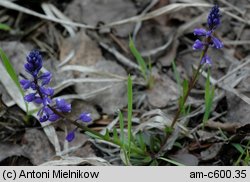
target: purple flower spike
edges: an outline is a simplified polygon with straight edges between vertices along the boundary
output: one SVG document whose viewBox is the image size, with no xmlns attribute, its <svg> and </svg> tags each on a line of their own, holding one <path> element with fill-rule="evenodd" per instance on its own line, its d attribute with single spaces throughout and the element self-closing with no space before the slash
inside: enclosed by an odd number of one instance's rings
<svg viewBox="0 0 250 182">
<path fill-rule="evenodd" d="M 201 64 L 205 64 L 212 65 L 212 60 L 209 56 L 205 55 L 202 59 Z"/>
<path fill-rule="evenodd" d="M 69 143 L 70 142 L 75 138 L 75 131 L 77 130 L 74 130 L 69 133 L 68 134 L 66 137 L 66 139 Z"/>
<path fill-rule="evenodd" d="M 40 71 L 42 67 L 43 63 L 42 57 L 39 51 L 31 51 L 27 57 L 27 61 L 24 65 L 25 70 L 30 74 L 32 78 L 28 80 L 29 79 L 24 79 L 20 81 L 20 84 L 24 90 L 31 89 L 32 93 L 27 94 L 24 98 L 26 102 L 33 102 L 37 104 L 41 104 L 42 105 L 41 109 L 37 113 L 40 122 L 44 122 L 48 121 L 52 122 L 56 121 L 61 118 L 67 119 L 71 121 L 72 120 L 68 118 L 62 113 L 67 113 L 71 112 L 71 104 L 66 102 L 64 99 L 57 98 L 55 102 L 52 101 L 52 97 L 54 94 L 54 89 L 46 86 L 50 83 L 52 78 L 52 74 L 50 72 L 42 73 Z M 92 120 L 89 113 L 82 113 L 77 120 L 81 120 L 84 122 L 89 122 Z M 75 131 L 78 129 L 76 128 L 67 135 L 66 140 L 70 142 L 75 138 Z"/>
<path fill-rule="evenodd" d="M 33 50 L 35 51 L 31 51 L 30 53 L 27 57 L 27 62 L 29 62 L 24 65 L 26 71 L 34 77 L 38 77 L 37 76 L 39 72 L 42 67 L 42 56 L 41 56 L 39 51 Z"/>
<path fill-rule="evenodd" d="M 203 36 L 205 37 L 205 41 L 203 41 L 203 42 L 198 39 L 194 42 L 193 47 L 194 50 L 203 50 L 203 54 L 205 54 L 209 47 L 213 47 L 214 48 L 219 49 L 223 47 L 223 43 L 217 38 L 214 36 L 214 32 L 216 28 L 220 25 L 220 19 L 221 15 L 220 14 L 219 8 L 216 4 L 211 10 L 209 14 L 207 19 L 207 23 L 209 28 L 210 29 L 206 30 L 202 28 L 198 28 L 194 29 L 194 35 L 199 36 Z M 204 55 L 201 60 L 200 64 L 206 64 L 210 65 L 212 64 L 212 60 L 211 59 L 208 55 Z"/>
<path fill-rule="evenodd" d="M 201 28 L 197 28 L 195 29 L 194 30 L 194 35 L 201 36 L 206 36 L 207 35 L 207 31 L 205 29 Z"/>
<path fill-rule="evenodd" d="M 220 19 L 221 15 L 220 14 L 218 5 L 215 5 L 211 10 L 209 14 L 207 19 L 207 23 L 210 29 L 215 29 L 219 24 L 220 26 Z"/>
<path fill-rule="evenodd" d="M 199 40 L 200 39 L 197 39 L 194 44 L 193 47 L 194 50 L 202 50 L 204 47 L 204 43 Z"/>
<path fill-rule="evenodd" d="M 90 113 L 87 113 L 85 112 L 81 114 L 79 118 L 81 121 L 86 122 L 90 122 L 92 119 Z"/>
<path fill-rule="evenodd" d="M 35 98 L 36 93 L 31 93 L 29 94 L 24 97 L 25 101 L 30 102 L 32 102 Z"/>
<path fill-rule="evenodd" d="M 60 110 L 62 112 L 66 112 L 66 113 L 71 111 L 71 104 L 67 103 L 64 99 L 57 98 L 59 99 L 56 99 L 56 108 Z"/>
</svg>

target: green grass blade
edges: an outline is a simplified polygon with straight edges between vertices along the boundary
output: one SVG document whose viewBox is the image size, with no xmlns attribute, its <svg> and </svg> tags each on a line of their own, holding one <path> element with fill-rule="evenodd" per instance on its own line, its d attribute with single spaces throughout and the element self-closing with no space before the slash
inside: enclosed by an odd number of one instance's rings
<svg viewBox="0 0 250 182">
<path fill-rule="evenodd" d="M 0 49 L 0 56 L 4 66 L 7 72 L 18 88 L 23 97 L 24 97 L 24 93 L 19 82 L 18 76 L 17 75 L 9 60 L 7 56 L 1 48 Z M 26 113 L 28 113 L 28 105 L 24 100 L 26 108 Z"/>
<path fill-rule="evenodd" d="M 140 147 L 143 151 L 146 151 L 146 146 L 144 141 L 143 136 L 141 132 L 139 132 L 137 136 L 137 140 Z"/>
<path fill-rule="evenodd" d="M 124 143 L 124 122 L 123 113 L 122 115 L 121 111 L 119 111 L 119 117 L 120 131 L 120 139 L 123 145 L 124 145 L 125 141 Z"/>
<path fill-rule="evenodd" d="M 241 145 L 237 143 L 232 143 L 231 145 L 235 147 L 240 153 L 240 155 L 237 160 L 238 161 L 234 162 L 234 165 L 237 166 L 239 165 L 241 161 L 243 156 L 245 153 L 245 151 Z"/>
<path fill-rule="evenodd" d="M 104 134 L 104 139 L 108 141 L 110 140 L 110 136 L 109 131 L 106 127 L 105 136 Z"/>
<path fill-rule="evenodd" d="M 115 142 L 119 142 L 118 133 L 117 134 L 117 130 L 114 126 L 113 131 L 113 138 Z"/>
<path fill-rule="evenodd" d="M 214 85 L 211 89 L 210 82 L 210 71 L 208 71 L 208 74 L 206 79 L 205 90 L 205 112 L 203 118 L 203 125 L 204 127 L 205 123 L 208 119 L 211 112 L 213 100 L 215 88 L 214 89 Z"/>
<path fill-rule="evenodd" d="M 12 30 L 11 29 L 8 25 L 1 23 L 0 24 L 0 30 L 8 31 Z"/>
<path fill-rule="evenodd" d="M 185 108 L 186 110 L 185 106 L 185 102 L 184 101 L 185 95 L 186 95 L 188 91 L 188 86 L 189 88 L 188 83 L 188 82 L 185 78 L 183 81 L 182 90 L 183 94 L 182 92 L 182 96 L 180 96 L 179 101 L 179 106 L 181 113 L 181 114 L 185 114 L 186 113 Z"/>
<path fill-rule="evenodd" d="M 245 151 L 240 144 L 236 143 L 232 143 L 232 147 L 233 146 L 242 154 L 246 153 L 245 152 Z"/>
<path fill-rule="evenodd" d="M 188 91 L 188 86 L 189 88 L 188 83 L 188 82 L 185 78 L 183 81 L 183 97 L 185 97 L 185 95 L 186 95 Z"/>
<path fill-rule="evenodd" d="M 105 136 L 101 137 L 100 136 L 93 134 L 95 133 L 93 133 L 86 131 L 85 134 L 93 138 L 97 139 L 101 139 L 105 140 L 104 137 Z"/>
<path fill-rule="evenodd" d="M 185 166 L 185 165 L 170 159 L 165 158 L 161 157 L 159 159 L 163 160 L 177 166 Z"/>
<path fill-rule="evenodd" d="M 209 101 L 210 91 L 210 73 L 208 70 L 207 79 L 206 77 L 205 91 L 205 101 L 209 102 L 207 101 Z"/>
<path fill-rule="evenodd" d="M 138 50 L 137 50 L 133 41 L 131 38 L 130 36 L 129 47 L 133 55 L 136 59 L 140 67 L 141 71 L 142 74 L 145 80 L 147 80 L 147 66 L 144 60 Z"/>
<path fill-rule="evenodd" d="M 15 71 L 10 62 L 8 58 L 2 49 L 0 47 L 0 55 L 4 66 L 6 70 L 11 78 L 15 83 L 17 87 L 21 90 L 22 90 L 20 85 L 19 82 L 18 78 Z"/>
<path fill-rule="evenodd" d="M 127 88 L 128 104 L 128 155 L 130 158 L 130 152 L 132 137 L 132 111 L 133 97 L 132 84 L 132 80 L 129 74 L 128 79 Z"/>
</svg>

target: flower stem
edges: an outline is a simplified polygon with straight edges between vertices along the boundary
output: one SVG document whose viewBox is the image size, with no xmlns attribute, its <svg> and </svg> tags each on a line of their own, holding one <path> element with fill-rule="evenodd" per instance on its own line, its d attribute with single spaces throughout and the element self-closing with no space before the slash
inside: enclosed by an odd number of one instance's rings
<svg viewBox="0 0 250 182">
<path fill-rule="evenodd" d="M 120 146 L 122 149 L 123 145 L 120 141 L 116 141 L 111 138 L 110 139 L 106 139 L 105 140 L 104 135 L 100 134 L 100 133 L 95 131 L 91 129 L 86 126 L 82 125 L 77 122 L 77 120 L 73 120 L 69 118 L 60 112 L 59 112 L 54 108 L 52 106 L 48 105 L 48 106 L 54 113 L 58 115 L 62 118 L 70 122 L 74 125 L 78 127 L 79 128 L 80 128 L 86 132 L 88 132 L 100 138 L 101 139 L 119 146 Z M 143 155 L 144 154 L 145 156 L 145 152 L 144 151 L 137 147 L 131 146 L 131 150 L 139 154 Z"/>
<path fill-rule="evenodd" d="M 175 125 L 178 120 L 179 116 L 180 116 L 182 107 L 184 106 L 191 91 L 195 85 L 196 82 L 199 75 L 200 71 L 202 67 L 202 66 L 201 62 L 203 58 L 206 54 L 208 49 L 208 46 L 206 46 L 204 50 L 202 52 L 199 65 L 198 67 L 194 73 L 190 81 L 189 80 L 188 89 L 185 95 L 184 94 L 183 102 L 183 106 L 181 105 L 180 104 L 173 120 L 171 124 L 171 128 L 174 128 Z"/>
<path fill-rule="evenodd" d="M 123 148 L 124 146 L 123 142 L 122 144 L 118 139 L 118 141 L 111 138 L 109 139 L 105 139 L 105 136 L 91 129 L 86 126 L 82 125 L 77 122 L 77 120 L 73 120 L 69 118 L 62 113 L 58 111 L 54 108 L 48 104 L 47 103 L 47 107 L 52 110 L 55 114 L 68 121 L 79 128 L 80 128 L 86 132 L 88 132 L 100 138 L 101 139 L 119 146 L 119 147 Z M 145 155 L 145 152 L 141 149 L 135 146 L 130 146 L 132 151 L 134 151 L 136 153 L 141 155 Z M 42 99 L 44 98 L 43 95 L 40 90 L 40 86 L 38 84 L 37 79 L 35 79 L 34 82 L 36 84 L 37 88 L 37 92 L 41 98 Z"/>
<path fill-rule="evenodd" d="M 193 74 L 190 80 L 188 85 L 188 89 L 186 93 L 183 97 L 183 105 L 179 104 L 178 109 L 170 126 L 171 129 L 174 129 L 174 127 L 178 120 L 180 116 L 182 108 L 183 108 L 191 91 L 195 85 L 196 82 L 198 78 L 200 71 L 202 67 L 202 60 L 203 58 L 206 54 L 208 50 L 209 46 L 208 44 L 207 44 L 201 54 L 198 68 L 196 70 Z M 158 157 L 163 154 L 161 153 L 163 152 L 168 140 L 171 133 L 167 133 L 164 139 L 163 144 L 160 149 L 158 153 L 154 156 L 157 157 Z M 210 40 L 208 39 L 205 41 L 209 42 Z"/>
</svg>

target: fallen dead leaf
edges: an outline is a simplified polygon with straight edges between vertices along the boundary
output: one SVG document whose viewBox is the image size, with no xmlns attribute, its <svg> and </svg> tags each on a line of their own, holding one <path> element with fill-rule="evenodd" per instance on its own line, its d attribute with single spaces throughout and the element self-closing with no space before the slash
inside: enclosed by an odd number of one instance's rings
<svg viewBox="0 0 250 182">
<path fill-rule="evenodd" d="M 17 74 L 21 73 L 19 72 L 24 72 L 24 64 L 26 60 L 26 57 L 29 52 L 29 51 L 33 49 L 31 45 L 20 43 L 22 42 L 13 41 L 9 42 L 1 41 L 0 44 L 0 46 L 3 50 L 9 59 Z"/>
<path fill-rule="evenodd" d="M 203 150 L 200 154 L 201 156 L 201 160 L 205 161 L 214 159 L 218 156 L 221 149 L 224 143 L 215 143 L 213 144 L 209 147 L 209 148 L 204 151 Z"/>
<path fill-rule="evenodd" d="M 74 55 L 69 64 L 77 65 L 90 66 L 96 64 L 96 62 L 102 59 L 102 54 L 100 49 L 97 44 L 86 35 L 84 31 L 79 31 L 74 37 L 70 37 L 63 40 L 62 44 L 60 47 L 60 58 L 61 62 L 63 60 L 73 51 Z"/>
<path fill-rule="evenodd" d="M 22 142 L 22 148 L 24 152 L 25 156 L 27 156 L 31 161 L 34 165 L 38 165 L 50 160 L 55 154 L 55 152 L 52 146 L 49 142 L 45 134 L 41 131 L 37 129 L 27 129 L 23 137 Z"/>
<path fill-rule="evenodd" d="M 242 99 L 231 93 L 226 93 L 227 100 L 228 106 L 228 113 L 226 116 L 227 120 L 230 122 L 238 122 L 242 124 L 249 124 L 250 122 L 249 117 L 250 119 L 250 109 L 249 104 L 248 104 L 242 100 Z"/>
<path fill-rule="evenodd" d="M 110 86 L 110 87 L 92 98 L 89 98 L 88 101 L 89 101 L 95 105 L 97 105 L 101 107 L 103 113 L 110 114 L 114 114 L 114 112 L 118 109 L 122 108 L 127 105 L 127 99 L 126 97 L 127 91 L 125 82 L 115 82 L 111 83 L 90 83 L 76 84 L 76 92 L 79 94 L 90 93 L 95 91 L 104 87 Z M 98 62 L 97 63 L 94 67 L 96 69 L 105 72 L 114 74 L 125 77 L 128 76 L 126 72 L 121 66 L 114 62 L 103 60 Z M 84 75 L 92 78 L 99 77 L 95 75 L 88 76 L 90 75 Z"/>
<path fill-rule="evenodd" d="M 139 32 L 138 33 L 136 41 L 136 46 L 139 51 L 142 52 L 148 51 L 156 48 L 162 46 L 166 41 L 167 43 L 167 37 L 164 35 L 167 34 L 163 32 L 160 27 L 155 21 L 144 22 Z"/>
<path fill-rule="evenodd" d="M 214 129 L 221 129 L 221 130 L 230 132 L 235 133 L 237 128 L 238 128 L 242 125 L 241 124 L 237 122 L 229 123 L 225 123 L 217 122 L 209 120 L 206 124 L 206 128 L 207 127 Z"/>
<path fill-rule="evenodd" d="M 199 141 L 202 142 L 206 142 L 204 141 L 209 142 L 207 141 L 211 142 L 215 140 L 216 134 L 215 132 L 210 132 L 203 130 L 198 130 L 197 133 L 199 137 Z"/>
<path fill-rule="evenodd" d="M 88 142 L 88 137 L 84 134 L 77 131 L 76 133 L 75 131 L 75 137 L 73 141 L 72 142 L 68 142 L 65 140 L 66 134 L 65 136 L 65 132 L 60 132 L 58 131 L 57 133 L 61 146 L 64 146 L 64 148 L 63 155 L 67 155 L 76 157 L 80 157 L 84 158 L 89 157 L 96 157 L 95 154 L 94 150 L 91 148 L 92 146 L 90 142 Z M 65 147 L 66 143 L 67 143 L 67 147 Z M 73 129 L 73 126 L 72 127 Z"/>
<path fill-rule="evenodd" d="M 66 8 L 65 13 L 68 17 L 78 22 L 85 23 L 92 25 L 96 25 L 100 22 L 109 23 L 131 17 L 137 14 L 137 11 L 132 1 L 126 0 L 104 0 L 106 1 L 100 0 L 75 0 Z M 127 24 L 116 27 L 116 34 L 122 36 L 127 36 L 133 29 L 133 24 Z"/>
<path fill-rule="evenodd" d="M 175 161 L 188 166 L 197 166 L 199 162 L 198 158 L 195 156 L 191 154 L 187 153 L 184 151 L 179 151 L 181 152 L 177 152 L 179 153 L 174 155 L 169 156 L 169 158 Z"/>
<path fill-rule="evenodd" d="M 14 144 L 4 143 L 0 143 L 0 149 L 1 147 L 0 154 L 0 161 L 2 161 L 7 158 L 9 157 L 16 156 L 27 156 L 20 145 Z"/>
<path fill-rule="evenodd" d="M 160 75 L 156 72 L 154 72 L 153 75 L 155 79 L 155 82 L 152 89 L 148 90 L 147 91 L 148 100 L 151 105 L 158 108 L 164 107 L 174 101 L 177 101 L 178 97 L 178 93 L 177 84 L 173 81 L 166 75 L 162 74 L 163 75 Z"/>
<path fill-rule="evenodd" d="M 54 160 L 46 162 L 40 165 L 45 166 L 59 166 L 74 165 L 72 166 L 81 165 L 85 165 L 102 166 L 109 166 L 110 164 L 105 160 L 99 157 L 90 157 L 86 158 L 74 157 L 63 157 L 62 159 L 58 160 Z"/>
</svg>

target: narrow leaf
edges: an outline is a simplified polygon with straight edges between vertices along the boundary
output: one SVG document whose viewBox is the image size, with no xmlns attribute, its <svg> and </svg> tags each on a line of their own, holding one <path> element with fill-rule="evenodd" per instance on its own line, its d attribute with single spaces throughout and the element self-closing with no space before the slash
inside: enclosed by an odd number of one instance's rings
<svg viewBox="0 0 250 182">
<path fill-rule="evenodd" d="M 188 82 L 185 78 L 183 81 L 183 96 L 184 98 L 187 93 L 188 91 Z"/>
<path fill-rule="evenodd" d="M 159 159 L 163 160 L 170 163 L 175 165 L 178 166 L 185 166 L 185 165 L 173 160 L 161 157 Z"/>
<path fill-rule="evenodd" d="M 124 122 L 123 113 L 122 115 L 121 111 L 119 111 L 119 117 L 120 131 L 120 139 L 123 145 L 125 143 L 124 140 Z"/>
<path fill-rule="evenodd" d="M 128 149 L 129 153 L 128 151 L 128 156 L 130 156 L 130 152 L 132 137 L 132 109 L 133 99 L 132 84 L 132 80 L 129 74 L 128 79 L 127 88 L 128 104 Z"/>
<path fill-rule="evenodd" d="M 233 146 L 242 154 L 246 153 L 245 152 L 241 145 L 237 143 L 232 143 Z"/>
<path fill-rule="evenodd" d="M 205 112 L 203 118 L 203 125 L 204 127 L 205 123 L 209 118 L 209 116 L 211 112 L 213 102 L 214 92 L 215 90 L 214 85 L 211 89 L 210 82 L 210 73 L 208 70 L 208 74 L 206 79 L 205 90 Z"/>
<path fill-rule="evenodd" d="M 110 139 L 109 130 L 107 128 L 104 136 L 105 140 L 109 140 Z"/>
<path fill-rule="evenodd" d="M 132 39 L 131 38 L 130 36 L 129 47 L 133 55 L 136 59 L 139 65 L 143 76 L 145 80 L 147 80 L 147 76 L 146 74 L 147 70 L 147 66 L 144 60 L 139 52 L 136 48 Z"/>
<path fill-rule="evenodd" d="M 117 130 L 116 128 L 113 128 L 113 138 L 115 142 L 118 142 L 119 140 Z"/>
<path fill-rule="evenodd" d="M 143 136 L 141 132 L 139 132 L 137 136 L 137 140 L 141 149 L 144 151 L 146 150 L 146 146 L 144 140 L 143 141 Z"/>
<path fill-rule="evenodd" d="M 8 25 L 0 23 L 0 30 L 8 31 L 12 30 L 11 29 Z"/>
<path fill-rule="evenodd" d="M 18 88 L 23 97 L 24 97 L 24 93 L 19 82 L 18 76 L 17 75 L 9 60 L 7 56 L 1 48 L 0 49 L 0 53 L 1 59 L 5 68 L 7 72 Z M 28 113 L 28 105 L 24 100 L 26 108 L 26 113 Z"/>
</svg>

